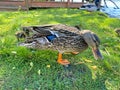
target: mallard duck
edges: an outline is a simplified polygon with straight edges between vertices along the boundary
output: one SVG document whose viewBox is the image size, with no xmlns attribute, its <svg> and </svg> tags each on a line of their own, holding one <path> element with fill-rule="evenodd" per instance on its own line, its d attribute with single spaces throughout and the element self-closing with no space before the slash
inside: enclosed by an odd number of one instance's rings
<svg viewBox="0 0 120 90">
<path fill-rule="evenodd" d="M 63 59 L 62 56 L 63 53 L 70 53 L 77 54 L 82 52 L 88 48 L 88 46 L 90 46 L 92 50 L 93 54 L 96 60 L 97 59 L 102 59 L 102 56 L 99 50 L 100 41 L 97 35 L 91 31 L 89 30 L 83 30 L 81 31 L 75 27 L 73 27 L 61 24 L 56 24 L 58 25 L 52 25 L 38 26 L 34 26 L 28 27 L 28 31 L 30 28 L 30 32 L 34 34 L 31 34 L 27 40 L 29 41 L 24 41 L 26 42 L 20 44 L 20 46 L 24 46 L 28 48 L 41 49 L 57 50 L 59 52 L 58 57 L 58 58 L 57 62 L 63 65 L 67 65 L 71 63 L 66 59 Z"/>
</svg>

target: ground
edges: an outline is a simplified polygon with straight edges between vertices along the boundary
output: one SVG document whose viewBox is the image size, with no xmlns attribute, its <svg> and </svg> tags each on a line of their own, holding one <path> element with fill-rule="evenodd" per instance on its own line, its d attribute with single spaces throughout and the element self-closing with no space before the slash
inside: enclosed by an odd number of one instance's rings
<svg viewBox="0 0 120 90">
<path fill-rule="evenodd" d="M 32 10 L 27 13 L 26 11 L 0 12 L 0 68 L 0 89 L 3 90 L 119 90 L 120 88 L 120 36 L 119 38 L 114 30 L 114 29 L 120 27 L 120 19 L 110 18 L 106 15 L 100 12 L 89 12 L 76 9 L 66 9 L 59 8 L 55 9 L 44 9 Z M 87 29 L 91 30 L 97 34 L 100 38 L 101 42 L 100 49 L 104 58 L 103 60 L 95 60 L 93 56 L 90 48 L 78 55 L 66 54 L 65 53 L 63 57 L 68 59 L 71 63 L 70 67 L 66 67 L 61 65 L 56 62 L 58 52 L 54 51 L 42 50 L 33 50 L 22 47 L 19 47 L 18 44 L 17 40 L 15 36 L 15 32 L 21 30 L 22 25 L 23 26 L 39 25 L 50 24 L 56 24 L 59 23 L 66 24 L 72 26 L 78 25 L 83 29 Z"/>
</svg>

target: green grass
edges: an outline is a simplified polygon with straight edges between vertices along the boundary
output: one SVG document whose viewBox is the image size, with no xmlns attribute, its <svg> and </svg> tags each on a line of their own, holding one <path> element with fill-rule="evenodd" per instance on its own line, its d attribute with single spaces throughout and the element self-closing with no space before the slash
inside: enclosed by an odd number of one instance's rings
<svg viewBox="0 0 120 90">
<path fill-rule="evenodd" d="M 7 12 L 0 12 L 0 90 L 119 90 L 120 88 L 120 37 L 117 37 L 116 33 L 115 33 L 114 29 L 120 27 L 120 19 L 110 18 L 105 15 L 105 14 L 98 12 L 91 12 L 83 11 L 75 9 L 41 9 L 37 10 L 33 10 L 28 13 L 28 15 L 25 11 Z M 20 47 L 17 46 L 17 40 L 14 35 L 16 31 L 21 30 L 21 26 L 39 25 L 50 24 L 54 24 L 58 23 L 67 24 L 71 26 L 78 25 L 83 29 L 87 29 L 91 30 L 97 34 L 100 38 L 101 40 L 101 44 L 100 49 L 105 59 L 96 61 L 93 56 L 90 48 L 82 53 L 78 55 L 64 55 L 64 58 L 68 58 L 71 63 L 71 66 L 67 68 L 60 65 L 56 62 L 57 56 L 57 52 L 50 51 L 32 50 L 26 48 Z"/>
</svg>

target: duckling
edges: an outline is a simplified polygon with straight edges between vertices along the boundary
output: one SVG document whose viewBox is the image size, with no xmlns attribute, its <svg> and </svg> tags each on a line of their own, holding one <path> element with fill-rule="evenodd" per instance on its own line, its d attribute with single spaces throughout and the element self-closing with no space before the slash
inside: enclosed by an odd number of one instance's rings
<svg viewBox="0 0 120 90">
<path fill-rule="evenodd" d="M 19 43 L 20 39 L 25 38 L 26 38 L 26 36 L 25 32 L 21 31 L 17 31 L 15 34 L 16 37 Z"/>
<path fill-rule="evenodd" d="M 37 33 L 36 37 L 32 38 L 32 42 L 30 43 L 21 43 L 20 46 L 23 46 L 29 48 L 40 49 L 47 50 L 45 49 L 51 50 L 55 50 L 59 52 L 58 54 L 58 58 L 57 61 L 59 64 L 66 65 L 70 64 L 70 63 L 67 59 L 63 59 L 62 56 L 65 53 L 72 53 L 76 54 L 80 53 L 84 51 L 89 47 L 91 48 L 95 59 L 101 59 L 103 58 L 101 53 L 100 52 L 99 47 L 100 43 L 100 39 L 99 38 L 96 34 L 89 30 L 83 30 L 81 31 L 78 29 L 77 28 L 62 24 L 58 24 L 56 25 L 52 25 L 40 27 L 34 26 L 31 28 Z"/>
<path fill-rule="evenodd" d="M 28 38 L 30 35 L 31 30 L 32 32 L 32 28 L 29 26 L 26 27 L 25 25 L 23 28 L 22 26 L 22 29 L 25 33 Z"/>
</svg>

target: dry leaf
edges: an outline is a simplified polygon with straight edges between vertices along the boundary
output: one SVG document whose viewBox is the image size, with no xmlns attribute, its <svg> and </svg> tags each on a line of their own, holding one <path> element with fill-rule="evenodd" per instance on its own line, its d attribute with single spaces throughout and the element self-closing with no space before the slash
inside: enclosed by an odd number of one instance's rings
<svg viewBox="0 0 120 90">
<path fill-rule="evenodd" d="M 91 66 L 92 68 L 92 69 L 96 70 L 97 68 L 97 66 L 93 65 L 95 66 Z"/>
<path fill-rule="evenodd" d="M 92 61 L 90 60 L 84 60 L 85 62 L 92 63 Z"/>
<path fill-rule="evenodd" d="M 38 70 L 38 74 L 40 75 L 41 74 L 41 70 Z"/>
<path fill-rule="evenodd" d="M 12 54 L 16 54 L 18 52 L 14 51 L 11 51 Z"/>
<path fill-rule="evenodd" d="M 33 67 L 33 62 L 30 62 L 30 66 Z"/>
<path fill-rule="evenodd" d="M 50 65 L 47 65 L 47 68 L 50 68 Z"/>
</svg>

